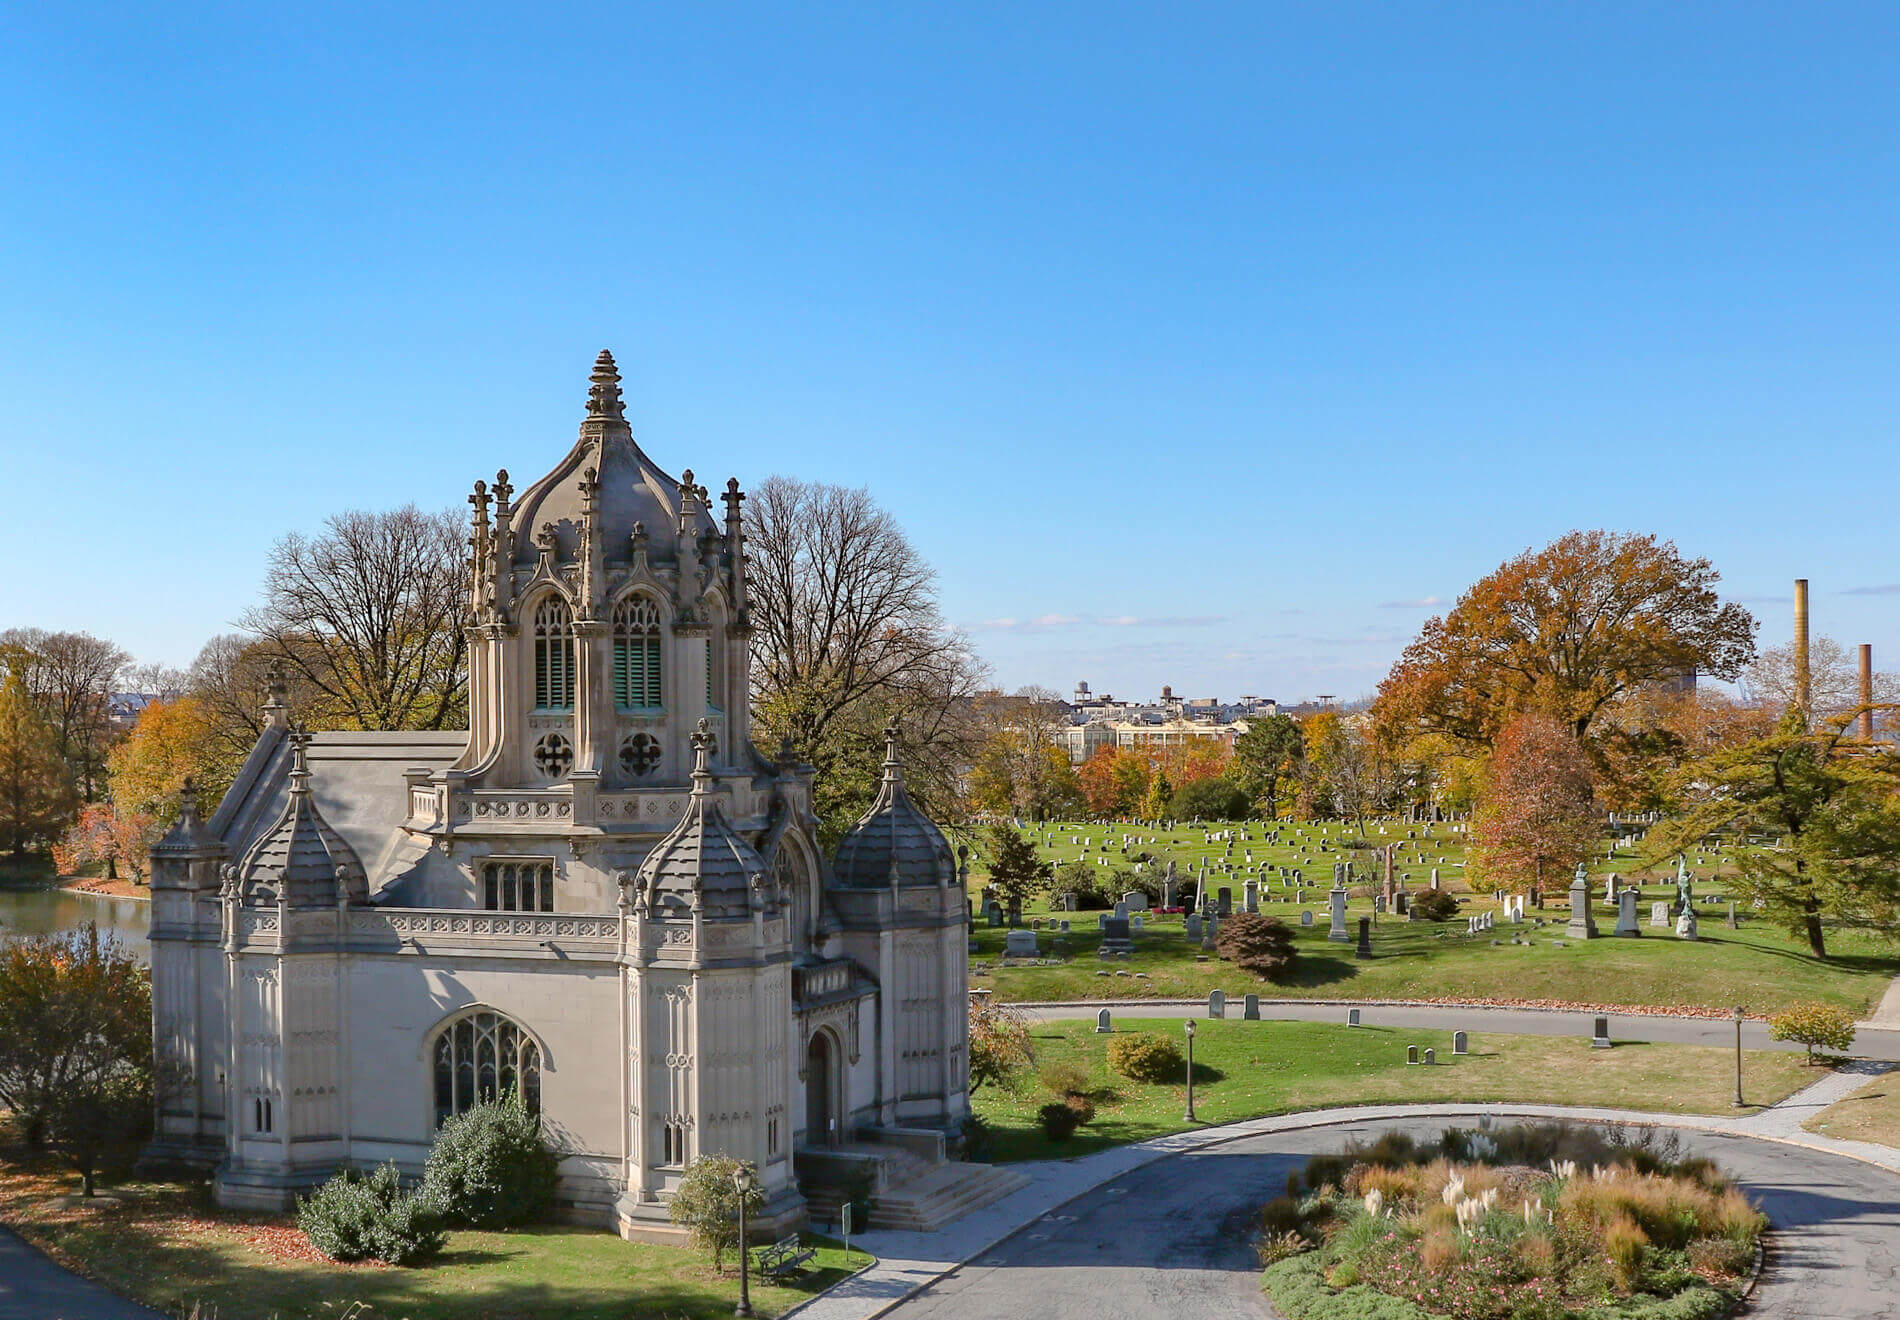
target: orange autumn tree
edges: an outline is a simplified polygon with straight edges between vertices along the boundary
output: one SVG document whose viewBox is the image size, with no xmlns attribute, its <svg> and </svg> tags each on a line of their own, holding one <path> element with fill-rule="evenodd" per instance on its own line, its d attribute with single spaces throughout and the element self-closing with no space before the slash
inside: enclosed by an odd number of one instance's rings
<svg viewBox="0 0 1900 1320">
<path fill-rule="evenodd" d="M 1124 817 L 1134 815 L 1148 786 L 1151 769 L 1145 759 L 1117 746 L 1104 746 L 1097 748 L 1077 770 L 1077 777 L 1089 814 L 1100 817 Z"/>
<path fill-rule="evenodd" d="M 1429 620 L 1379 687 L 1378 713 L 1382 723 L 1416 732 L 1440 732 L 1473 747 L 1490 747 L 1514 715 L 1535 709 L 1562 721 L 1581 739 L 1605 707 L 1629 692 L 1693 672 L 1726 680 L 1735 679 L 1754 656 L 1755 619 L 1741 605 L 1721 602 L 1714 588 L 1720 577 L 1707 559 L 1686 559 L 1671 543 L 1646 535 L 1574 530 L 1545 548 L 1515 557 L 1469 588 L 1447 615 Z"/>
<path fill-rule="evenodd" d="M 1588 760 L 1579 742 L 1568 727 L 1543 714 L 1521 715 L 1504 728 L 1493 754 L 1489 777 L 1473 819 L 1471 873 L 1474 880 L 1519 893 L 1568 875 L 1588 856 L 1599 831 Z"/>
</svg>

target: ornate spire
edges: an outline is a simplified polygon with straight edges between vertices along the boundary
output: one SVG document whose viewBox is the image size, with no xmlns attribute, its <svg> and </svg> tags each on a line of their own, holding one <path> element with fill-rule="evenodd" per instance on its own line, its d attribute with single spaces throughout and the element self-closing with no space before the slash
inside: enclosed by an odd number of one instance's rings
<svg viewBox="0 0 1900 1320">
<path fill-rule="evenodd" d="M 281 661 L 273 661 L 266 672 L 267 696 L 261 709 L 266 727 L 288 728 L 290 710 L 287 698 L 288 688 L 287 675 Z"/>
<path fill-rule="evenodd" d="M 710 768 L 710 756 L 713 739 L 709 720 L 701 717 L 690 740 L 694 758 L 694 765 L 691 775 L 693 783 L 692 794 L 698 798 L 710 794 L 713 777 Z"/>
<path fill-rule="evenodd" d="M 898 728 L 894 720 L 886 726 L 884 733 L 886 744 L 886 755 L 882 765 L 884 783 L 894 785 L 902 785 L 902 764 L 898 752 Z"/>
<path fill-rule="evenodd" d="M 618 420 L 624 419 L 624 407 L 619 383 L 621 379 L 611 352 L 604 349 L 598 355 L 591 377 L 588 399 L 588 416 L 610 418 Z"/>
</svg>

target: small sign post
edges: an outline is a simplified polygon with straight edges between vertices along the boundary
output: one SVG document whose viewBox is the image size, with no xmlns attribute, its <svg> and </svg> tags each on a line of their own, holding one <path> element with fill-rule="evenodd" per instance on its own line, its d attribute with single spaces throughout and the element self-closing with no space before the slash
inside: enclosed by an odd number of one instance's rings
<svg viewBox="0 0 1900 1320">
<path fill-rule="evenodd" d="M 840 1226 L 847 1266 L 849 1262 L 850 1248 L 849 1241 L 853 1228 L 853 1204 L 848 1200 L 841 1205 L 841 1213 Z"/>
</svg>

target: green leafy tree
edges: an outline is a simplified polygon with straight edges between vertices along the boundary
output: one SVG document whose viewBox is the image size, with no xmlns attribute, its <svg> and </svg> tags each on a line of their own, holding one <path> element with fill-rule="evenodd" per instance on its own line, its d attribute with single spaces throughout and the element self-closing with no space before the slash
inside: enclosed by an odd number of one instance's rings
<svg viewBox="0 0 1900 1320">
<path fill-rule="evenodd" d="M 739 1243 L 740 1172 L 753 1170 L 751 1165 L 726 1154 L 709 1154 L 692 1161 L 669 1203 L 670 1221 L 686 1228 L 695 1245 L 712 1253 L 715 1271 L 722 1271 L 724 1254 L 738 1247 L 742 1270 L 745 1266 L 743 1244 Z M 748 1215 L 754 1213 L 764 1205 L 764 1192 L 752 1177 L 743 1196 Z"/>
<path fill-rule="evenodd" d="M 1750 832 L 1778 838 L 1778 846 L 1738 850 L 1732 888 L 1745 899 L 1758 899 L 1794 933 L 1804 934 L 1815 957 L 1827 958 L 1825 922 L 1892 931 L 1900 920 L 1900 756 L 1886 746 L 1865 747 L 1847 738 L 1847 717 L 1837 718 L 1818 730 L 1809 728 L 1801 712 L 1791 707 L 1771 734 L 1718 750 L 1684 767 L 1679 776 L 1681 797 L 1694 804 L 1679 820 L 1652 830 L 1645 850 L 1652 865 L 1685 851 L 1716 830 Z"/>
<path fill-rule="evenodd" d="M 151 995 L 148 973 L 119 941 L 89 925 L 76 932 L 0 943 L 0 1103 L 13 1110 L 28 1144 L 40 1149 L 50 1136 L 83 1176 L 88 1194 L 99 1153 L 125 1130 L 122 1122 L 129 1108 L 149 1114 L 152 1077 Z"/>
<path fill-rule="evenodd" d="M 1251 804 L 1248 794 L 1230 780 L 1222 778 L 1195 781 L 1184 785 L 1174 795 L 1169 805 L 1174 819 L 1230 820 L 1243 819 L 1248 816 Z"/>
<path fill-rule="evenodd" d="M 1304 739 L 1299 723 L 1290 716 L 1278 714 L 1254 722 L 1234 741 L 1235 779 L 1253 800 L 1263 803 L 1265 816 L 1269 819 L 1277 818 L 1282 785 L 1297 777 L 1304 754 Z"/>
<path fill-rule="evenodd" d="M 1006 906 L 1019 908 L 1035 895 L 1047 889 L 1052 879 L 1053 867 L 1041 860 L 1033 843 L 1007 822 L 997 822 L 989 827 L 990 859 L 989 872 L 991 883 L 1001 895 Z"/>
<path fill-rule="evenodd" d="M 0 688 L 0 835 L 16 861 L 23 861 L 29 852 L 51 845 L 72 821 L 80 802 L 67 765 L 59 752 L 56 732 L 27 690 L 23 665 L 13 664 Z"/>
<path fill-rule="evenodd" d="M 1169 814 L 1174 794 L 1173 784 L 1165 772 L 1157 768 L 1152 774 L 1140 801 L 1140 811 L 1143 817 L 1149 819 L 1161 819 Z"/>
</svg>

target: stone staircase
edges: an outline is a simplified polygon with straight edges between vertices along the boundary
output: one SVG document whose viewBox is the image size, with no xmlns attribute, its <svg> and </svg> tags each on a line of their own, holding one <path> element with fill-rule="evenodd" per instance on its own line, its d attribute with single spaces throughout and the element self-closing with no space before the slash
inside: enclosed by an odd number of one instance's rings
<svg viewBox="0 0 1900 1320">
<path fill-rule="evenodd" d="M 877 1171 L 869 1224 L 856 1226 L 863 1229 L 931 1232 L 970 1212 L 996 1202 L 1029 1182 L 1025 1175 L 997 1166 L 950 1161 L 932 1162 L 907 1149 L 882 1143 L 856 1143 L 840 1148 L 836 1155 L 855 1158 Z M 837 1182 L 808 1180 L 802 1186 L 814 1224 L 837 1224 L 846 1187 Z"/>
</svg>

